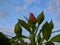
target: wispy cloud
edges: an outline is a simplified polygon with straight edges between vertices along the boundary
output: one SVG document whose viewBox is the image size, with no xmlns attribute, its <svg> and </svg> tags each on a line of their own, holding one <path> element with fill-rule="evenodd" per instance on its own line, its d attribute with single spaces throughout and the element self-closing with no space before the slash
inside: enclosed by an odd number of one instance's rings
<svg viewBox="0 0 60 45">
<path fill-rule="evenodd" d="M 32 4 L 30 3 L 35 2 L 35 0 L 24 0 L 25 3 Z"/>
<path fill-rule="evenodd" d="M 53 15 L 51 15 L 54 23 L 56 27 L 57 25 L 59 28 L 60 24 L 59 26 L 60 22 L 60 0 L 50 0 L 48 6 L 48 11 Z"/>
<path fill-rule="evenodd" d="M 48 6 L 48 11 L 53 14 L 55 14 L 55 16 L 59 16 L 60 12 L 59 14 L 60 10 L 60 0 L 50 0 Z"/>
<path fill-rule="evenodd" d="M 24 0 L 24 5 L 20 6 L 18 6 L 16 7 L 16 11 L 21 11 L 19 10 L 23 11 L 26 11 L 31 4 L 35 2 L 35 0 Z"/>
<path fill-rule="evenodd" d="M 6 13 L 2 11 L 0 11 L 0 17 L 5 17 L 6 15 L 5 16 Z"/>
<path fill-rule="evenodd" d="M 56 3 L 59 7 L 60 5 L 60 0 L 56 0 Z"/>
<path fill-rule="evenodd" d="M 3 14 L 0 10 L 0 17 L 4 16 L 3 15 Z"/>
<path fill-rule="evenodd" d="M 48 6 L 48 10 L 53 13 L 54 12 L 58 12 L 60 8 L 59 5 L 60 7 L 60 0 L 50 0 Z"/>
<path fill-rule="evenodd" d="M 8 12 L 4 11 L 0 11 L 0 17 L 4 18 L 8 16 Z"/>
<path fill-rule="evenodd" d="M 16 6 L 16 11 L 26 11 L 27 7 L 28 6 L 21 6 L 23 7 L 19 6 L 17 8 Z"/>
</svg>

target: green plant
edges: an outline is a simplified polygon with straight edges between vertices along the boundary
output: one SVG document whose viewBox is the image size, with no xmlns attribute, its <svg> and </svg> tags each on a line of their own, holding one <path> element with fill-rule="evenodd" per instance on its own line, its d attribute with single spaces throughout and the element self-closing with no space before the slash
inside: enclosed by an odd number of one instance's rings
<svg viewBox="0 0 60 45">
<path fill-rule="evenodd" d="M 9 42 L 10 39 L 5 35 L 1 32 L 0 33 L 0 45 L 11 45 Z"/>
<path fill-rule="evenodd" d="M 27 45 L 23 39 L 27 38 L 28 39 L 31 41 L 30 45 L 42 45 L 43 43 L 47 45 L 54 45 L 53 41 L 54 42 L 60 42 L 60 35 L 56 35 L 56 36 L 50 39 L 52 32 L 52 28 L 53 30 L 54 25 L 52 21 L 52 20 L 48 23 L 46 20 L 45 25 L 44 23 L 42 27 L 39 31 L 40 24 L 41 25 L 44 20 L 45 16 L 44 18 L 44 12 L 42 10 L 41 15 L 40 13 L 36 19 L 33 13 L 30 14 L 29 19 L 28 19 L 25 17 L 27 20 L 27 22 L 24 21 L 20 19 L 19 18 L 17 24 L 15 26 L 14 31 L 16 35 L 16 36 L 11 39 L 10 42 L 18 40 L 19 42 L 20 40 L 20 44 L 23 45 Z M 22 27 L 26 29 L 29 33 L 29 37 L 27 36 L 22 35 Z M 42 35 L 41 36 L 41 34 L 42 34 Z M 44 41 L 45 41 L 45 42 L 44 43 Z"/>
</svg>

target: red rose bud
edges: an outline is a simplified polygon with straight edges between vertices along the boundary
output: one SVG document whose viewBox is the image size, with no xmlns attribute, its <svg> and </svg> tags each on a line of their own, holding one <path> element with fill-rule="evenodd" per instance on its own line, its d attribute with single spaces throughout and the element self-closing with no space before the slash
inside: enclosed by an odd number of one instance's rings
<svg viewBox="0 0 60 45">
<path fill-rule="evenodd" d="M 36 22 L 36 18 L 33 13 L 30 13 L 29 21 L 32 20 L 35 22 Z"/>
</svg>

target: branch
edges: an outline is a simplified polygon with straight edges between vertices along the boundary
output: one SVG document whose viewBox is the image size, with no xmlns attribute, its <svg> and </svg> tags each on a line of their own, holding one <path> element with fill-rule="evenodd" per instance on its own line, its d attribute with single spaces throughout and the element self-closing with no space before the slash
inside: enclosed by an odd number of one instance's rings
<svg viewBox="0 0 60 45">
<path fill-rule="evenodd" d="M 58 31 L 53 31 L 52 33 L 60 32 L 60 30 L 56 30 Z"/>
<path fill-rule="evenodd" d="M 58 31 L 53 31 L 52 33 L 60 32 L 60 30 L 56 30 Z M 6 36 L 11 37 L 13 36 L 6 35 Z"/>
</svg>

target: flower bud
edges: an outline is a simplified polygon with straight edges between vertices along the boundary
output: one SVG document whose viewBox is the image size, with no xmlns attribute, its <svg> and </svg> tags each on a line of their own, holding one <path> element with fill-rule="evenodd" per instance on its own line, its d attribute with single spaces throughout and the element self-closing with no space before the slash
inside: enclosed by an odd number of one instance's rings
<svg viewBox="0 0 60 45">
<path fill-rule="evenodd" d="M 28 22 L 31 21 L 32 21 L 36 22 L 36 18 L 33 13 L 30 13 L 30 16 Z"/>
</svg>

